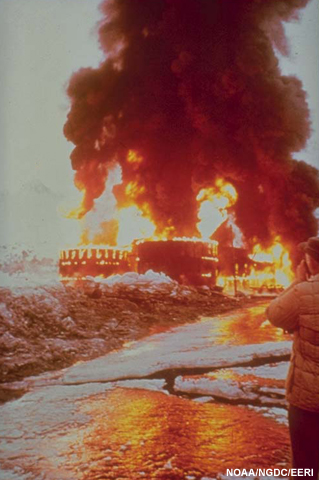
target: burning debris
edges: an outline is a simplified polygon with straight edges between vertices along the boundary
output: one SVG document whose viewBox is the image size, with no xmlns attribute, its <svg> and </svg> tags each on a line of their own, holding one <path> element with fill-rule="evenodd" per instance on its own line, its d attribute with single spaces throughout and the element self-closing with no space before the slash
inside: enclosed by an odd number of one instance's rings
<svg viewBox="0 0 319 480">
<path fill-rule="evenodd" d="M 92 272 L 91 263 L 99 261 L 96 273 L 118 273 L 125 267 L 142 272 L 149 268 L 161 269 L 175 278 L 179 276 L 210 276 L 215 282 L 218 274 L 216 255 L 205 254 L 185 255 L 193 237 L 202 242 L 201 250 L 211 238 L 218 240 L 220 247 L 243 249 L 246 257 L 233 261 L 231 275 L 244 282 L 262 274 L 265 282 L 284 285 L 288 282 L 296 244 L 317 232 L 318 223 L 313 213 L 319 205 L 319 178 L 317 169 L 293 158 L 293 153 L 304 149 L 310 133 L 309 112 L 302 84 L 297 78 L 281 74 L 274 48 L 287 51 L 282 23 L 296 17 L 309 0 L 228 0 L 158 0 L 154 1 L 106 0 L 100 5 L 104 18 L 99 25 L 99 39 L 106 59 L 97 69 L 83 68 L 72 76 L 67 91 L 72 105 L 64 129 L 66 137 L 76 145 L 71 155 L 76 185 L 83 193 L 82 205 L 70 213 L 82 222 L 83 233 L 79 248 L 95 245 L 102 255 L 99 259 L 85 257 L 76 269 L 77 253 L 63 254 L 60 264 L 62 274 L 71 270 Z M 121 246 L 134 244 L 137 239 L 145 241 L 137 245 L 136 266 L 122 253 Z M 189 239 L 177 253 L 171 254 L 178 243 L 164 243 L 184 236 Z M 118 263 L 109 263 L 108 248 L 101 245 L 109 245 L 115 248 Z M 257 250 L 271 253 L 271 260 L 257 260 Z M 184 255 L 184 265 L 170 267 L 173 258 L 180 264 Z M 280 280 L 274 273 L 274 267 L 282 271 Z M 230 270 L 224 255 L 225 271 Z"/>
<path fill-rule="evenodd" d="M 253 253 L 249 254 L 248 249 L 224 246 L 220 246 L 219 251 L 220 264 L 219 268 L 222 275 L 218 277 L 217 284 L 227 289 L 239 290 L 243 291 L 252 290 L 259 293 L 280 291 L 290 283 L 293 275 L 291 262 L 288 253 L 277 239 L 273 246 L 265 250 L 258 244 L 254 246 Z"/>
</svg>

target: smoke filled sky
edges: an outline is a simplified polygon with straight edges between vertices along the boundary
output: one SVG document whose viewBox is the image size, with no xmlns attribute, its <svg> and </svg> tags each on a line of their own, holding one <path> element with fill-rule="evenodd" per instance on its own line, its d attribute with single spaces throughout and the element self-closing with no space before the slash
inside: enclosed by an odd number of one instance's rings
<svg viewBox="0 0 319 480">
<path fill-rule="evenodd" d="M 73 173 L 69 159 L 73 145 L 65 139 L 62 131 L 69 108 L 69 100 L 64 92 L 72 73 L 83 67 L 97 67 L 103 58 L 98 42 L 98 38 L 95 26 L 101 15 L 98 9 L 100 1 L 92 0 L 0 0 L 0 24 L 1 40 L 0 65 L 1 73 L 0 116 L 1 134 L 0 145 L 1 164 L 0 191 L 18 192 L 31 181 L 39 181 L 48 187 L 54 194 L 77 203 L 80 197 L 73 184 Z M 289 57 L 285 57 L 278 51 L 280 66 L 284 74 L 295 74 L 303 83 L 308 95 L 313 130 L 306 149 L 293 156 L 318 167 L 319 105 L 318 93 L 319 77 L 319 60 L 316 47 L 319 43 L 319 1 L 311 0 L 307 6 L 300 14 L 300 21 L 292 21 L 285 27 L 290 47 Z M 31 210 L 28 214 L 35 216 L 35 212 Z"/>
</svg>

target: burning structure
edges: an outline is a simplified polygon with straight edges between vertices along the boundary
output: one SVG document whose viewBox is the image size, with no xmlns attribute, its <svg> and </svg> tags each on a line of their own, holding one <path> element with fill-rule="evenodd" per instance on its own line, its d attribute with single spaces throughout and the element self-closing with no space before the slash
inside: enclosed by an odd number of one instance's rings
<svg viewBox="0 0 319 480">
<path fill-rule="evenodd" d="M 91 246 L 60 251 L 59 272 L 63 279 L 82 279 L 88 276 L 101 277 L 105 278 L 115 274 L 121 274 L 131 271 L 143 274 L 150 270 L 157 272 L 163 272 L 181 284 L 216 286 L 235 291 L 241 290 L 276 291 L 288 283 L 290 274 L 290 262 L 286 254 L 280 250 L 275 257 L 273 252 L 249 255 L 247 249 L 223 246 L 219 247 L 217 241 L 204 242 L 195 238 L 185 239 L 169 240 L 144 240 L 134 241 L 130 247 L 125 249 L 99 246 L 100 247 Z"/>
<path fill-rule="evenodd" d="M 137 242 L 135 247 L 138 260 L 138 273 L 144 273 L 149 269 L 160 272 L 165 272 L 167 275 L 181 283 L 215 285 L 218 271 L 217 242 L 203 242 L 190 239 L 188 240 L 176 239 L 173 241 L 163 241 Z"/>
<path fill-rule="evenodd" d="M 103 18 L 99 25 L 99 41 L 106 58 L 98 68 L 83 68 L 72 76 L 67 89 L 71 104 L 64 130 L 65 135 L 75 146 L 71 156 L 76 185 L 83 193 L 82 204 L 69 214 L 83 223 L 83 234 L 80 246 L 106 244 L 116 248 L 122 245 L 129 245 L 137 239 L 152 240 L 154 244 L 142 244 L 138 247 L 145 258 L 140 265 L 155 263 L 160 269 L 160 260 L 150 260 L 157 241 L 171 241 L 180 237 L 198 238 L 204 243 L 216 238 L 222 246 L 244 248 L 250 256 L 270 252 L 277 269 L 282 268 L 287 281 L 290 265 L 297 243 L 317 233 L 318 223 L 313 212 L 319 207 L 319 178 L 317 169 L 294 158 L 294 153 L 303 150 L 310 134 L 309 110 L 302 84 L 296 77 L 282 75 L 276 55 L 274 46 L 284 54 L 288 51 L 282 22 L 295 18 L 309 0 L 134 0 L 106 0 L 100 5 Z M 255 265 L 248 260 L 249 269 L 241 275 L 252 276 Z M 215 237 L 220 225 L 224 225 L 224 236 Z M 157 243 L 157 248 L 169 249 L 168 244 Z M 202 276 L 210 273 L 202 264 Z"/>
<path fill-rule="evenodd" d="M 108 247 L 104 248 L 101 247 L 97 248 L 78 248 L 66 250 L 62 250 L 60 253 L 59 266 L 59 273 L 63 278 L 73 277 L 100 276 L 107 277 L 113 274 L 118 273 L 122 274 L 130 270 L 129 253 L 127 250 Z"/>
<path fill-rule="evenodd" d="M 259 255 L 255 252 L 252 256 L 246 249 L 226 246 L 220 246 L 219 251 L 219 276 L 216 283 L 221 287 L 237 292 L 238 290 L 245 291 L 257 291 L 261 293 L 265 291 L 270 292 L 278 292 L 289 283 L 291 275 L 291 265 L 289 259 L 280 251 L 275 255 L 272 253 Z"/>
<path fill-rule="evenodd" d="M 96 276 L 107 277 L 113 274 L 135 271 L 142 274 L 150 270 L 158 272 L 164 272 L 172 278 L 182 283 L 215 285 L 218 271 L 217 242 L 204 242 L 194 239 L 178 239 L 170 241 L 136 241 L 132 246 L 132 250 L 127 250 L 109 247 L 89 248 L 80 248 L 60 251 L 59 272 L 63 278 L 82 278 L 88 276 Z"/>
</svg>

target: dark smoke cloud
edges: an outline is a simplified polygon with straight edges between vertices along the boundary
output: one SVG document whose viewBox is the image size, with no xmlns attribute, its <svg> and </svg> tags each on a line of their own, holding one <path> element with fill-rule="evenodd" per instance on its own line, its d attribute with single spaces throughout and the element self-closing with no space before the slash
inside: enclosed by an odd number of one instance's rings
<svg viewBox="0 0 319 480">
<path fill-rule="evenodd" d="M 273 44 L 283 52 L 288 51 L 281 22 L 295 18 L 301 8 L 307 4 L 307 0 L 115 0 L 102 2 L 101 8 L 104 18 L 99 27 L 99 40 L 107 60 L 97 69 L 83 69 L 73 75 L 68 86 L 71 107 L 64 131 L 67 138 L 75 144 L 71 157 L 77 183 L 85 192 L 83 213 L 92 208 L 95 199 L 103 192 L 108 167 L 115 159 L 122 165 L 124 182 L 136 181 L 142 188 L 135 202 L 140 205 L 147 203 L 160 231 L 170 225 L 176 235 L 192 235 L 196 233 L 197 211 L 196 196 L 200 188 L 212 186 L 216 178 L 221 177 L 235 185 L 239 195 L 235 210 L 238 225 L 242 230 L 247 242 L 260 241 L 265 244 L 278 233 L 289 246 L 317 233 L 317 223 L 312 212 L 319 206 L 319 172 L 305 163 L 293 160 L 293 153 L 303 149 L 310 134 L 309 111 L 301 82 L 296 78 L 281 75 Z M 127 162 L 128 150 L 135 150 L 144 159 L 139 165 Z M 117 191 L 118 201 L 125 203 L 123 191 Z"/>
</svg>

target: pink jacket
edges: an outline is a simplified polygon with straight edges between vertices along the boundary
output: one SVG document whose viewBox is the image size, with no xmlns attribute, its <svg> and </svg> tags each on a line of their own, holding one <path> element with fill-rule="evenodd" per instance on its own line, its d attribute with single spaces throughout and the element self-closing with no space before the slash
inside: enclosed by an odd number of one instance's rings
<svg viewBox="0 0 319 480">
<path fill-rule="evenodd" d="M 286 396 L 288 401 L 292 404 L 300 408 L 311 411 L 319 412 L 319 273 L 307 281 L 301 282 L 295 282 L 286 290 L 271 302 L 267 310 L 267 315 L 271 323 L 286 330 L 294 331 L 293 349 L 290 362 L 290 366 L 286 383 Z"/>
</svg>

